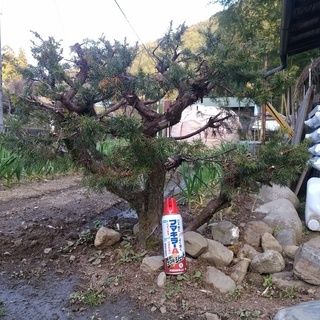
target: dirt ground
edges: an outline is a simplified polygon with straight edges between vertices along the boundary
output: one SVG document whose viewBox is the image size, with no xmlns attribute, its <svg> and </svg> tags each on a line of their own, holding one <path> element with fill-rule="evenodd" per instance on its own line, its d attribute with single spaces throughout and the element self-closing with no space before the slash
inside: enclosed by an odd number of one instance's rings
<svg viewBox="0 0 320 320">
<path fill-rule="evenodd" d="M 207 312 L 216 314 L 222 319 L 271 319 L 278 309 L 311 299 L 305 292 L 296 292 L 286 296 L 275 290 L 271 296 L 262 296 L 264 277 L 249 273 L 242 287 L 227 295 L 219 293 L 202 281 L 206 266 L 202 261 L 188 260 L 188 272 L 182 276 L 169 276 L 165 288 L 159 288 L 156 284 L 158 274 L 146 274 L 140 270 L 140 260 L 145 255 L 162 255 L 162 247 L 155 247 L 153 252 L 141 252 L 135 248 L 132 227 L 136 220 L 126 203 L 110 193 L 88 193 L 81 185 L 81 178 L 77 176 L 64 176 L 53 180 L 28 183 L 9 189 L 0 187 L 0 318 L 11 320 L 38 319 L 187 319 L 204 319 Z M 92 245 L 95 233 L 100 225 L 121 229 L 122 242 L 108 250 L 99 251 Z M 245 222 L 255 218 L 251 212 L 252 202 L 244 198 L 244 205 L 234 214 L 230 214 L 229 219 L 242 227 Z"/>
</svg>

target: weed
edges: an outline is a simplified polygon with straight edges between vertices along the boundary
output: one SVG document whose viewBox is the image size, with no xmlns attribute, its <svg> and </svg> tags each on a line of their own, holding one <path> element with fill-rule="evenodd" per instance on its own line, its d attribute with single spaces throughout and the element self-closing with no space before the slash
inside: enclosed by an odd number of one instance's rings
<svg viewBox="0 0 320 320">
<path fill-rule="evenodd" d="M 4 308 L 0 307 L 0 317 L 2 317 L 6 316 L 6 310 Z"/>
<path fill-rule="evenodd" d="M 70 302 L 71 304 L 76 303 L 82 303 L 91 307 L 97 306 L 101 304 L 104 300 L 106 297 L 104 293 L 99 293 L 95 292 L 92 288 L 88 288 L 87 291 L 73 292 L 70 296 Z"/>
<path fill-rule="evenodd" d="M 209 193 L 212 197 L 213 195 L 212 191 L 219 183 L 219 177 L 221 173 L 220 171 L 220 167 L 207 162 L 200 161 L 195 163 L 191 163 L 183 162 L 180 168 L 179 173 L 181 175 L 183 183 L 180 182 L 176 183 L 177 187 L 180 189 L 183 199 L 187 200 L 188 204 L 190 210 L 193 203 L 199 206 L 203 206 L 203 201 Z"/>
<path fill-rule="evenodd" d="M 307 235 L 310 234 L 310 230 L 306 227 L 304 227 L 303 230 L 303 235 Z"/>
<path fill-rule="evenodd" d="M 249 311 L 251 310 L 240 309 L 239 313 L 238 314 L 240 319 L 248 319 L 259 318 L 260 314 L 260 311 L 259 310 L 255 310 Z"/>
<path fill-rule="evenodd" d="M 268 275 L 264 276 L 264 278 L 263 287 L 267 288 L 272 286 L 273 284 L 273 279 L 272 275 Z"/>
<path fill-rule="evenodd" d="M 165 285 L 165 289 L 164 298 L 167 300 L 171 300 L 173 296 L 181 291 L 181 284 L 177 277 L 169 277 L 168 280 Z"/>
<path fill-rule="evenodd" d="M 275 234 L 281 230 L 281 226 L 279 225 L 277 225 L 273 227 L 273 234 Z"/>
<path fill-rule="evenodd" d="M 140 261 L 142 257 L 142 255 L 138 253 L 135 253 L 130 243 L 128 243 L 124 245 L 123 248 L 117 249 L 118 254 L 120 257 L 120 262 L 123 263 L 128 263 L 136 261 Z"/>
<path fill-rule="evenodd" d="M 265 275 L 264 278 L 263 287 L 267 288 L 263 291 L 262 296 L 266 296 L 270 298 L 272 298 L 273 297 L 275 293 L 275 289 L 273 285 L 273 279 L 272 275 Z"/>
<path fill-rule="evenodd" d="M 82 231 L 80 235 L 80 241 L 78 242 L 83 243 L 88 243 L 92 242 L 94 238 L 92 232 L 89 230 L 84 230 L 86 231 Z"/>
<path fill-rule="evenodd" d="M 157 292 L 157 288 L 153 287 L 149 292 L 151 294 L 155 294 Z"/>
<path fill-rule="evenodd" d="M 103 225 L 101 221 L 100 220 L 96 220 L 93 222 L 94 228 L 95 229 L 97 230 L 98 229 Z"/>
<path fill-rule="evenodd" d="M 70 253 L 76 249 L 74 248 L 76 248 L 74 244 L 70 245 L 68 244 L 62 247 L 60 247 L 59 252 L 62 253 Z"/>
<path fill-rule="evenodd" d="M 241 298 L 241 294 L 242 294 L 241 288 L 238 287 L 228 293 L 228 296 L 235 300 L 237 300 Z"/>
<path fill-rule="evenodd" d="M 176 279 L 179 281 L 184 281 L 182 280 L 190 282 L 196 281 L 196 280 L 201 278 L 202 274 L 200 271 L 195 271 L 193 275 L 183 274 L 181 274 L 177 275 Z"/>
<path fill-rule="evenodd" d="M 298 288 L 295 286 L 289 286 L 291 287 L 287 287 L 281 290 L 280 297 L 284 299 L 289 298 L 293 299 L 297 297 Z"/>
</svg>

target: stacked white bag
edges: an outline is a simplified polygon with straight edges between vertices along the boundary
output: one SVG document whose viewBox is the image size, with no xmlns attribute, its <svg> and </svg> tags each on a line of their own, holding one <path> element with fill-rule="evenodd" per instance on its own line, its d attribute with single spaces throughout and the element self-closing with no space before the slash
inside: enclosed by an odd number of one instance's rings
<svg viewBox="0 0 320 320">
<path fill-rule="evenodd" d="M 305 210 L 305 219 L 306 225 L 310 230 L 315 231 L 320 231 L 320 178 L 316 177 L 313 177 L 308 180 L 307 185 L 306 203 Z M 313 156 L 309 161 L 312 167 L 320 171 L 320 107 L 318 104 L 309 115 L 309 119 L 303 122 L 309 127 L 315 130 L 311 133 L 306 135 L 305 138 L 310 139 L 313 144 L 308 150 Z"/>
<path fill-rule="evenodd" d="M 307 150 L 314 156 L 310 159 L 310 165 L 311 163 L 312 167 L 320 171 L 320 111 L 316 111 L 308 120 L 304 121 L 305 125 L 306 125 L 310 128 L 315 129 L 312 133 L 304 135 L 306 139 L 310 139 L 311 141 L 314 145 Z M 320 110 L 320 105 L 319 105 L 313 110 Z"/>
</svg>

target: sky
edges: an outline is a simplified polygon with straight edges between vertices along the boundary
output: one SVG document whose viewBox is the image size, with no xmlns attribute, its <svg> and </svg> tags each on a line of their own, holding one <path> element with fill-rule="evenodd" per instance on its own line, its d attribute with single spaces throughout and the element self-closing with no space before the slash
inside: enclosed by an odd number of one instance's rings
<svg viewBox="0 0 320 320">
<path fill-rule="evenodd" d="M 208 19 L 214 14 L 222 9 L 218 4 L 210 4 L 210 0 L 92 0 L 86 1 L 78 0 L 0 0 L 1 26 L 1 47 L 7 45 L 13 49 L 16 55 L 21 48 L 25 51 L 27 58 L 31 57 L 30 50 L 31 42 L 34 38 L 30 30 L 38 32 L 44 40 L 52 35 L 56 40 L 61 40 L 66 52 L 70 46 L 87 38 L 97 40 L 103 33 L 109 41 L 118 40 L 122 42 L 125 37 L 130 44 L 145 43 L 159 39 L 167 30 L 172 19 L 174 29 L 184 22 L 189 26 Z"/>
</svg>

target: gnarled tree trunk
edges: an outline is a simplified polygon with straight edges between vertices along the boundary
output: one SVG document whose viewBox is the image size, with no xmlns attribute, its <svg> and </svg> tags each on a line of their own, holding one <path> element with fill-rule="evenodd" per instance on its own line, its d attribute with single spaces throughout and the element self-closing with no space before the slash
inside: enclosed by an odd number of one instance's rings
<svg viewBox="0 0 320 320">
<path fill-rule="evenodd" d="M 160 161 L 155 163 L 149 176 L 148 177 L 145 189 L 144 197 L 141 201 L 142 205 L 138 211 L 139 231 L 138 243 L 142 247 L 148 246 L 148 243 L 156 242 L 160 241 L 161 237 L 160 223 L 162 215 L 164 198 L 164 191 L 166 171 L 164 165 Z"/>
</svg>

